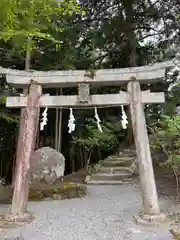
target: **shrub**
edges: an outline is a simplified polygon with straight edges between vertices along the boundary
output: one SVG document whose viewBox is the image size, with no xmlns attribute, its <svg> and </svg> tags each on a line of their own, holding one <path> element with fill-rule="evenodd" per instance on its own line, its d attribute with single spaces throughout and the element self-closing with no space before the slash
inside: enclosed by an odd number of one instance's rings
<svg viewBox="0 0 180 240">
<path fill-rule="evenodd" d="M 173 116 L 163 115 L 159 121 L 151 127 L 150 127 L 152 134 L 152 142 L 151 147 L 156 148 L 160 148 L 166 154 L 167 158 L 165 162 L 160 165 L 162 165 L 166 167 L 172 167 L 174 173 L 176 178 L 177 186 L 177 190 L 179 189 L 178 182 L 179 184 L 178 176 L 180 168 L 180 116 L 178 115 Z"/>
</svg>

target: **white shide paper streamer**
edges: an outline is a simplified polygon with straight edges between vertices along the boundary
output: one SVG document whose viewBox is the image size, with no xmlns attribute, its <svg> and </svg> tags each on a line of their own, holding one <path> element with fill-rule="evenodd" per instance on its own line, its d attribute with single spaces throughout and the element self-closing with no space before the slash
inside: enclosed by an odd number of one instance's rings
<svg viewBox="0 0 180 240">
<path fill-rule="evenodd" d="M 42 116 L 40 124 L 40 131 L 43 131 L 44 130 L 44 126 L 46 126 L 48 121 L 47 114 L 48 110 L 47 106 L 42 114 Z M 49 96 L 49 93 L 46 93 L 48 94 L 44 94 L 47 96 Z"/>
<path fill-rule="evenodd" d="M 102 128 L 100 124 L 101 121 L 99 117 L 97 112 L 97 108 L 95 107 L 94 111 L 95 109 L 95 115 L 94 116 L 96 120 L 97 124 L 97 126 L 100 132 L 104 132 L 102 130 Z"/>
<path fill-rule="evenodd" d="M 69 130 L 68 133 L 73 133 L 71 132 L 75 131 L 75 118 L 74 117 L 72 108 L 70 108 L 70 112 L 69 117 L 68 126 Z"/>
<path fill-rule="evenodd" d="M 121 121 L 122 127 L 123 129 L 127 129 L 127 123 L 128 125 L 127 116 L 124 110 L 124 106 L 122 104 L 121 106 L 122 116 L 122 120 Z"/>
<path fill-rule="evenodd" d="M 42 118 L 40 124 L 40 131 L 44 130 L 44 126 L 48 125 L 47 124 L 48 118 L 47 117 L 47 113 L 48 109 L 47 106 L 42 114 Z"/>
</svg>

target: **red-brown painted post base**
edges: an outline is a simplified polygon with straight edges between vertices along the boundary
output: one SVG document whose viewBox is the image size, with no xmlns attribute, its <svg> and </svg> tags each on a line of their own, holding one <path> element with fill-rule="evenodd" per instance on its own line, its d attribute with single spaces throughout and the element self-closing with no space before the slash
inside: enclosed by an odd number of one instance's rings
<svg viewBox="0 0 180 240">
<path fill-rule="evenodd" d="M 29 212 L 24 212 L 22 215 L 18 214 L 14 215 L 10 212 L 9 212 L 4 216 L 4 220 L 7 222 L 14 222 L 18 224 L 25 223 L 29 223 L 33 221 L 34 220 L 34 216 Z"/>
<path fill-rule="evenodd" d="M 19 138 L 18 143 L 18 149 L 16 159 L 17 166 L 16 167 L 17 170 L 14 185 L 14 189 L 12 203 L 11 208 L 5 216 L 5 220 L 12 222 L 12 221 L 19 222 L 30 222 L 33 218 L 31 214 L 27 212 L 27 207 L 29 191 L 29 185 L 30 167 L 31 163 L 30 163 L 32 152 L 34 151 L 37 133 L 38 120 L 39 120 L 40 103 L 39 102 L 42 91 L 42 87 L 38 84 L 32 81 L 30 87 L 29 93 L 27 101 L 27 106 L 23 112 L 24 124 L 23 129 L 21 129 Z"/>
</svg>

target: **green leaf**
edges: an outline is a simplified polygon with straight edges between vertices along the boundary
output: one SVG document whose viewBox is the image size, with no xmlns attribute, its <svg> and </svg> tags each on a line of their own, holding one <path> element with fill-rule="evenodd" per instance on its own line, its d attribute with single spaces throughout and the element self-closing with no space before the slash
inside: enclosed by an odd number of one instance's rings
<svg viewBox="0 0 180 240">
<path fill-rule="evenodd" d="M 12 40 L 18 45 L 25 49 L 30 37 L 34 44 L 31 49 L 32 51 L 39 39 L 45 39 L 60 44 L 60 41 L 54 38 L 54 34 L 47 33 L 48 28 L 53 26 L 53 32 L 61 32 L 64 30 L 59 25 L 57 19 L 61 19 L 65 15 L 76 13 L 81 11 L 80 5 L 71 0 L 66 0 L 59 2 L 55 0 L 34 0 L 30 1 L 24 0 L 1 0 L 0 3 L 1 14 L 0 15 L 0 38 L 7 42 L 7 41 Z"/>
</svg>

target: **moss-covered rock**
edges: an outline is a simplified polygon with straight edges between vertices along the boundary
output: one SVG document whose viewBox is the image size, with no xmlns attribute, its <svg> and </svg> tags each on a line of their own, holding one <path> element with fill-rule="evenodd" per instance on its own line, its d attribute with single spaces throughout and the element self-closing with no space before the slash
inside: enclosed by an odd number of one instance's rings
<svg viewBox="0 0 180 240">
<path fill-rule="evenodd" d="M 45 199 L 52 199 L 56 200 L 67 199 L 84 197 L 86 195 L 87 191 L 86 187 L 85 185 L 71 182 L 61 182 L 63 183 L 58 183 L 50 185 L 44 184 L 40 184 L 32 186 L 31 187 L 29 193 L 29 201 L 39 201 Z"/>
<path fill-rule="evenodd" d="M 60 200 L 63 199 L 80 198 L 85 196 L 87 192 L 87 187 L 83 184 L 76 183 L 70 182 L 58 182 L 54 184 L 49 184 L 49 185 L 44 183 L 33 185 L 30 187 L 29 194 L 29 201 L 40 201 L 46 199 Z M 0 203 L 3 204 L 7 204 L 11 203 L 12 198 L 13 190 L 11 186 L 8 186 L 1 189 L 0 198 Z"/>
<path fill-rule="evenodd" d="M 180 240 L 180 225 L 175 226 L 171 227 L 170 231 L 172 235 L 174 240 Z"/>
</svg>

